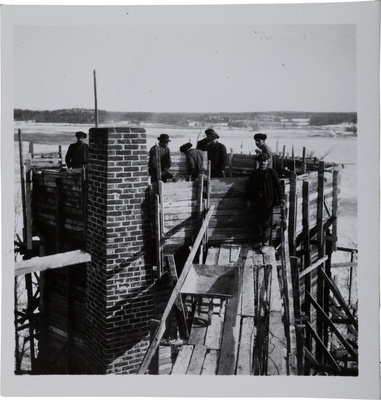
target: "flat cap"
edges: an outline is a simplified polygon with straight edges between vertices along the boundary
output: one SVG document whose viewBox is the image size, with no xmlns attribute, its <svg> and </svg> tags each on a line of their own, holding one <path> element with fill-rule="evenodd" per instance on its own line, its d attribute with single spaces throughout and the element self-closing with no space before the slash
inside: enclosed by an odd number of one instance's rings
<svg viewBox="0 0 381 400">
<path fill-rule="evenodd" d="M 184 144 L 180 147 L 180 152 L 184 153 L 192 147 L 192 143 L 189 142 Z"/>
<path fill-rule="evenodd" d="M 219 136 L 214 130 L 215 129 L 210 128 L 206 130 L 205 129 L 205 134 L 208 136 L 215 138 L 217 138 L 218 140 Z"/>
<path fill-rule="evenodd" d="M 79 131 L 77 132 L 76 132 L 75 136 L 78 138 L 86 138 L 87 136 L 87 134 L 85 132 Z"/>
<path fill-rule="evenodd" d="M 254 140 L 265 140 L 267 139 L 267 135 L 262 133 L 258 133 L 254 135 Z"/>
<path fill-rule="evenodd" d="M 258 155 L 257 158 L 258 161 L 267 160 L 271 159 L 270 158 L 269 154 L 267 153 L 262 153 Z"/>
</svg>

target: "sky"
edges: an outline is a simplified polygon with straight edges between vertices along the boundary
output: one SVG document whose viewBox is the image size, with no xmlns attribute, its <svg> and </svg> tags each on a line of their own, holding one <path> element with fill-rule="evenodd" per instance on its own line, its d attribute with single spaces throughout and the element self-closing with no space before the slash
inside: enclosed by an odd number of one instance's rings
<svg viewBox="0 0 381 400">
<path fill-rule="evenodd" d="M 241 112 L 274 111 L 356 112 L 356 24 L 314 24 L 262 25 L 241 17 L 230 23 L 224 18 L 218 19 L 218 13 L 214 13 L 211 20 L 194 18 L 183 23 L 178 17 L 173 24 L 168 16 L 161 21 L 152 16 L 116 25 L 106 21 L 103 25 L 77 22 L 71 26 L 63 24 L 15 26 L 14 34 L 14 108 L 48 110 L 67 108 L 94 108 L 93 70 L 96 70 L 98 109 L 110 111 L 181 112 Z"/>
</svg>

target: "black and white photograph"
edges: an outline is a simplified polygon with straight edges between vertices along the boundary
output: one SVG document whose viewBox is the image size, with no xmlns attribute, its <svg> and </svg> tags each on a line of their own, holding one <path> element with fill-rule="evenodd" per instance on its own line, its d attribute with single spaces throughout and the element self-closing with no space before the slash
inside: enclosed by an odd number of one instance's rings
<svg viewBox="0 0 381 400">
<path fill-rule="evenodd" d="M 379 398 L 379 109 L 379 2 L 368 1 L 355 3 L 258 5 L 254 4 L 82 6 L 6 6 L 2 8 L 2 202 L 3 251 L 2 364 L 3 395 L 189 396 Z"/>
</svg>

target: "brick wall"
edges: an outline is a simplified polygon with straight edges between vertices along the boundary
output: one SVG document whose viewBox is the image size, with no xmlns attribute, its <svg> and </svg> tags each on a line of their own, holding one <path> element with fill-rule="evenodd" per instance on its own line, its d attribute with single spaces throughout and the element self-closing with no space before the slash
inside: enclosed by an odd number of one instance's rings
<svg viewBox="0 0 381 400">
<path fill-rule="evenodd" d="M 149 321 L 153 316 L 152 264 L 151 257 L 153 251 L 150 247 L 150 218 L 149 214 L 146 134 L 143 128 L 91 128 L 89 134 L 88 198 L 87 233 L 87 249 L 93 257 L 87 272 L 86 303 L 86 325 L 87 359 L 89 371 L 96 374 L 129 374 L 137 371 L 149 344 Z"/>
</svg>

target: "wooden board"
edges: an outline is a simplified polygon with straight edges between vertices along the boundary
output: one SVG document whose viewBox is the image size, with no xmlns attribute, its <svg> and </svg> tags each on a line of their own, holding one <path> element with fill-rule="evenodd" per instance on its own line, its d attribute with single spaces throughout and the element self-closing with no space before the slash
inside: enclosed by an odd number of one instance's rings
<svg viewBox="0 0 381 400">
<path fill-rule="evenodd" d="M 194 346 L 188 345 L 183 345 L 180 349 L 171 373 L 172 375 L 181 374 L 186 374 L 192 355 Z"/>
<path fill-rule="evenodd" d="M 230 244 L 230 264 L 236 264 L 238 261 L 241 250 L 241 245 Z"/>
<path fill-rule="evenodd" d="M 205 341 L 205 345 L 209 348 L 207 349 L 212 349 L 219 350 L 221 347 L 222 330 L 225 314 L 225 307 L 223 306 L 220 313 L 213 313 L 211 317 L 211 321 L 209 327 L 208 325 Z"/>
<path fill-rule="evenodd" d="M 242 248 L 239 258 L 236 264 L 239 271 L 238 290 L 239 295 L 228 300 L 225 312 L 225 319 L 221 344 L 221 349 L 220 360 L 218 368 L 218 375 L 233 375 L 235 372 L 235 368 L 238 349 L 241 318 L 239 312 L 241 309 L 241 296 L 240 294 L 242 290 L 242 276 L 243 260 L 247 258 L 247 248 Z"/>
<path fill-rule="evenodd" d="M 253 375 L 253 354 L 255 342 L 256 329 L 254 325 L 254 317 L 243 317 L 241 330 L 240 341 L 236 371 L 236 375 Z"/>
<path fill-rule="evenodd" d="M 202 370 L 201 375 L 215 375 L 217 371 L 219 352 L 216 350 L 210 350 L 206 355 Z"/>
<path fill-rule="evenodd" d="M 272 269 L 271 290 L 270 308 L 269 327 L 269 345 L 268 366 L 267 375 L 286 375 L 287 373 L 286 363 L 287 347 L 287 343 L 282 316 L 283 313 L 281 295 L 276 267 Z"/>
<path fill-rule="evenodd" d="M 208 249 L 207 256 L 205 261 L 205 265 L 217 265 L 218 261 L 219 254 L 220 250 L 220 247 L 211 247 Z"/>
<path fill-rule="evenodd" d="M 242 316 L 250 316 L 254 317 L 254 298 L 255 294 L 254 285 L 254 267 L 251 263 L 253 259 L 249 257 L 245 262 L 243 270 L 242 289 L 242 299 L 241 312 Z"/>
<path fill-rule="evenodd" d="M 220 248 L 219 256 L 217 264 L 222 265 L 228 265 L 230 261 L 230 245 L 221 245 Z"/>
<path fill-rule="evenodd" d="M 204 362 L 205 356 L 207 351 L 207 347 L 203 345 L 196 345 L 194 348 L 192 355 L 187 372 L 185 372 L 189 375 L 200 375 L 201 373 Z"/>
<path fill-rule="evenodd" d="M 188 344 L 199 345 L 204 345 L 205 341 L 206 334 L 209 321 L 208 311 L 196 310 L 193 320 L 188 341 Z"/>
<path fill-rule="evenodd" d="M 34 272 L 43 271 L 50 269 L 62 268 L 62 267 L 84 263 L 92 261 L 90 254 L 81 250 L 75 250 L 68 252 L 55 254 L 53 255 L 41 257 L 35 257 L 28 260 L 19 261 L 15 263 L 15 276 L 23 275 Z"/>
</svg>

